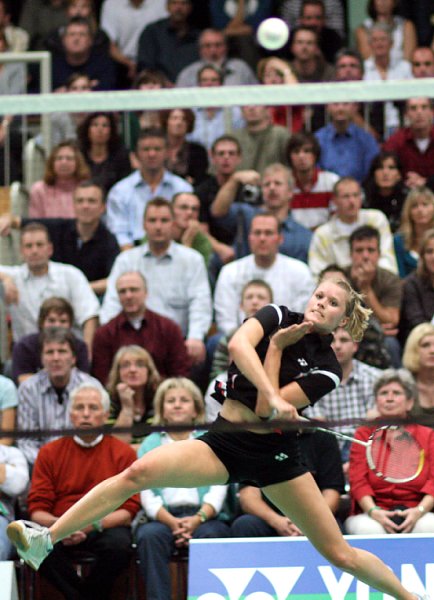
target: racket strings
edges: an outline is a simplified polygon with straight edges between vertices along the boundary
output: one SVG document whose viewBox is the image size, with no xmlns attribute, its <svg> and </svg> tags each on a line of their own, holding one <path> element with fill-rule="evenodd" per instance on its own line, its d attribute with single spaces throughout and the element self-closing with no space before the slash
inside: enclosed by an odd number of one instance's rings
<svg viewBox="0 0 434 600">
<path fill-rule="evenodd" d="M 407 480 L 415 478 L 420 472 L 423 466 L 423 451 L 417 442 L 409 432 L 399 428 L 394 429 L 390 428 L 385 428 L 376 432 L 372 440 L 370 450 L 372 465 L 377 475 L 385 479 L 396 480 Z"/>
</svg>

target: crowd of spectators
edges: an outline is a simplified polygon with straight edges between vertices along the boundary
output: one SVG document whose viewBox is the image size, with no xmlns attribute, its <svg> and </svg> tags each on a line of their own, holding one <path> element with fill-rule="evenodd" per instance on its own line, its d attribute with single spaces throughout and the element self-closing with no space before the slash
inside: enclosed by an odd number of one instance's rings
<svg viewBox="0 0 434 600">
<path fill-rule="evenodd" d="M 434 532 L 434 269 L 434 115 L 431 97 L 382 102 L 332 102 L 326 105 L 239 106 L 235 105 L 130 112 L 52 113 L 50 154 L 44 155 L 45 173 L 28 188 L 28 210 L 0 215 L 0 236 L 19 230 L 21 263 L 0 265 L 0 286 L 10 325 L 10 354 L 0 377 L 0 429 L 32 431 L 28 438 L 0 438 L 0 561 L 12 555 L 4 530 L 17 505 L 41 525 L 49 525 L 89 488 L 155 447 L 195 436 L 195 432 L 145 434 L 144 424 L 196 424 L 215 417 L 219 408 L 211 393 L 224 379 L 230 360 L 227 344 L 236 327 L 270 301 L 301 313 L 317 282 L 336 272 L 362 294 L 372 314 L 364 340 L 355 344 L 344 329 L 336 330 L 333 347 L 343 372 L 342 385 L 303 413 L 315 419 L 344 420 L 390 415 L 384 404 L 397 402 L 393 417 L 423 416 L 428 426 L 414 425 L 430 458 L 410 500 L 392 485 L 382 486 L 365 469 L 361 450 L 319 432 L 300 435 L 302 452 L 336 518 L 346 481 L 351 497 L 351 515 L 339 525 L 348 533 Z M 184 88 L 261 84 L 272 85 L 345 81 L 375 81 L 434 78 L 433 15 L 424 1 L 368 0 L 366 18 L 353 32 L 348 31 L 346 0 L 219 1 L 165 0 L 24 0 L 13 5 L 0 0 L 0 52 L 51 51 L 53 93 Z M 44 564 L 43 575 L 69 598 L 106 598 L 112 581 L 128 562 L 133 525 L 143 577 L 154 599 L 169 600 L 168 562 L 173 551 L 182 552 L 192 537 L 302 535 L 301 531 L 249 484 L 240 488 L 234 511 L 235 487 L 149 490 L 133 498 L 101 522 L 64 540 Z M 21 119 L 5 115 L 0 124 L 0 163 L 2 181 L 23 179 Z M 0 64 L 0 94 L 38 93 L 38 74 L 22 64 Z M 254 39 L 260 21 L 278 15 L 292 27 L 289 42 L 277 52 L 265 51 Z M 77 547 L 96 556 L 95 574 L 81 580 L 70 565 Z M 87 429 L 107 423 L 127 430 L 114 436 L 88 434 Z M 48 433 L 72 426 L 79 432 L 71 439 Z M 349 423 L 337 428 L 344 433 L 370 436 Z M 43 153 L 42 132 L 36 131 L 33 139 Z"/>
</svg>

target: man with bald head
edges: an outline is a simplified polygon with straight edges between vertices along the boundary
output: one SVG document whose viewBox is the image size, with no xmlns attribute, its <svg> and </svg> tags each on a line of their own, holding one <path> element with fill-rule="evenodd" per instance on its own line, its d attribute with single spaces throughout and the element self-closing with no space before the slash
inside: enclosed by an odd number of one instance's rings
<svg viewBox="0 0 434 600">
<path fill-rule="evenodd" d="M 93 357 L 92 374 L 105 385 L 114 355 L 121 346 L 136 344 L 146 349 L 151 355 L 162 378 L 174 376 L 188 376 L 190 365 L 181 329 L 174 321 L 146 308 L 147 284 L 143 275 L 137 271 L 131 271 L 120 274 L 116 281 L 116 288 L 122 310 L 118 315 L 96 330 L 93 345 Z"/>
</svg>

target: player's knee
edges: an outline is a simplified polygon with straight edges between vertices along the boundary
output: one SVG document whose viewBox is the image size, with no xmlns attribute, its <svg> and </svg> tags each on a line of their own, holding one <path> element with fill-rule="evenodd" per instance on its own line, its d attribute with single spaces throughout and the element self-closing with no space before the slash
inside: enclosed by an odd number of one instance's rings
<svg viewBox="0 0 434 600">
<path fill-rule="evenodd" d="M 354 548 L 346 544 L 337 548 L 331 548 L 326 557 L 330 563 L 344 571 L 354 573 L 357 568 L 357 554 Z"/>
<path fill-rule="evenodd" d="M 124 480 L 125 486 L 129 489 L 133 489 L 134 492 L 142 490 L 145 486 L 150 477 L 149 466 L 147 461 L 141 460 L 139 459 L 132 463 L 129 467 L 123 471 L 122 476 Z"/>
</svg>

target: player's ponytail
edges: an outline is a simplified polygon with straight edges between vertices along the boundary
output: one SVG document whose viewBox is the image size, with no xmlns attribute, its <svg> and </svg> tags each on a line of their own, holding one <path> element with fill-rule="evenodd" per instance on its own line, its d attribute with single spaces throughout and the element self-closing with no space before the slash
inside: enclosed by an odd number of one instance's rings
<svg viewBox="0 0 434 600">
<path fill-rule="evenodd" d="M 346 313 L 345 313 L 348 318 L 348 322 L 344 327 L 355 341 L 360 341 L 363 337 L 364 333 L 368 326 L 369 322 L 369 318 L 373 311 L 365 306 L 363 300 L 363 295 L 355 291 L 347 280 L 341 279 L 336 279 L 335 283 L 347 292 Z"/>
</svg>

